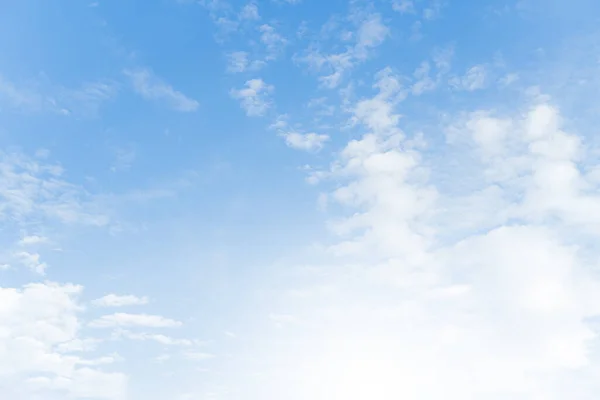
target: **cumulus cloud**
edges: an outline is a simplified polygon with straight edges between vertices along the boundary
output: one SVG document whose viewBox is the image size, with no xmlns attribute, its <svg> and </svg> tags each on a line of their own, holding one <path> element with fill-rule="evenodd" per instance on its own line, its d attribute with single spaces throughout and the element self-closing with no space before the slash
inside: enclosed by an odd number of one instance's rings
<svg viewBox="0 0 600 400">
<path fill-rule="evenodd" d="M 267 84 L 261 79 L 252 79 L 247 81 L 244 88 L 240 89 L 232 89 L 229 94 L 235 99 L 239 100 L 243 109 L 244 109 L 247 115 L 251 117 L 264 115 L 270 107 L 271 103 L 269 97 L 274 89 L 272 85 Z"/>
<path fill-rule="evenodd" d="M 270 314 L 269 319 L 282 329 L 255 343 L 267 359 L 255 365 L 270 382 L 269 394 L 274 397 L 326 399 L 469 398 L 498 397 L 564 399 L 577 393 L 577 399 L 595 399 L 600 358 L 591 349 L 598 345 L 598 329 L 593 323 L 600 313 L 600 282 L 594 245 L 600 221 L 600 200 L 594 182 L 581 171 L 587 161 L 583 141 L 577 134 L 567 131 L 560 111 L 543 96 L 508 115 L 481 109 L 457 115 L 443 128 L 447 138 L 447 151 L 461 162 L 446 165 L 443 158 L 419 150 L 410 134 L 401 129 L 397 108 L 405 90 L 390 68 L 377 73 L 374 96 L 361 98 L 353 104 L 351 122 L 365 133 L 347 144 L 324 174 L 336 183 L 327 200 L 341 204 L 346 211 L 331 220 L 329 226 L 340 239 L 325 250 L 334 256 L 329 263 L 300 267 L 289 272 L 289 289 L 276 302 L 286 314 Z M 435 172 L 452 182 L 451 188 L 431 179 L 436 162 L 447 169 Z M 238 383 L 253 393 L 262 393 L 248 382 Z M 288 296 L 291 290 L 303 296 Z"/>
<path fill-rule="evenodd" d="M 111 355 L 95 359 L 85 359 L 72 355 L 64 355 L 62 345 L 78 340 L 80 322 L 77 314 L 82 310 L 77 300 L 82 290 L 81 286 L 47 283 L 26 285 L 22 288 L 0 288 L 0 367 L 1 394 L 11 398 L 53 398 L 57 395 L 73 398 L 92 398 L 106 400 L 121 400 L 125 396 L 128 377 L 121 373 L 103 371 L 97 367 L 115 359 Z"/>
<path fill-rule="evenodd" d="M 193 112 L 198 109 L 199 103 L 195 100 L 174 89 L 172 86 L 164 82 L 153 74 L 149 69 L 141 68 L 135 69 L 125 70 L 124 73 L 131 81 L 134 91 L 146 100 L 159 101 L 163 102 L 176 111 L 185 112 Z"/>
</svg>

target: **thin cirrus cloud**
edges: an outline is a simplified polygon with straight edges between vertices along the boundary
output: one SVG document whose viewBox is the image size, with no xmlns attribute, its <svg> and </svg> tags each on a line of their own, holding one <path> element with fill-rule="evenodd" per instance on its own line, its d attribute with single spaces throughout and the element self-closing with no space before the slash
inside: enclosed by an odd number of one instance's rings
<svg viewBox="0 0 600 400">
<path fill-rule="evenodd" d="M 199 102 L 185 95 L 160 79 L 151 71 L 145 68 L 140 68 L 136 69 L 129 69 L 122 71 L 130 80 L 135 92 L 146 100 L 163 102 L 176 111 L 185 112 L 195 112 L 199 107 Z"/>
</svg>

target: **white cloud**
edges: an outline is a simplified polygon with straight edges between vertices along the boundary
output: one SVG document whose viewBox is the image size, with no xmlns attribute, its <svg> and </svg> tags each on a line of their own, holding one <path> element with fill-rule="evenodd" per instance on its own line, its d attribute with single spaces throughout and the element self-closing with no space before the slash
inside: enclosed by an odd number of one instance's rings
<svg viewBox="0 0 600 400">
<path fill-rule="evenodd" d="M 309 67 L 317 71 L 325 71 L 326 74 L 318 78 L 323 86 L 331 89 L 339 86 L 346 75 L 355 65 L 368 59 L 373 49 L 381 45 L 389 35 L 390 29 L 384 25 L 379 14 L 374 13 L 358 18 L 357 25 L 357 33 L 353 37 L 355 41 L 353 45 L 342 52 L 323 53 L 320 49 L 318 45 L 311 45 L 303 55 L 297 55 L 295 58 L 297 62 L 308 64 Z"/>
<path fill-rule="evenodd" d="M 317 151 L 323 148 L 324 144 L 329 140 L 329 136 L 324 134 L 308 133 L 287 132 L 289 133 L 282 133 L 282 135 L 285 139 L 286 144 L 290 147 L 301 150 L 312 151 Z"/>
<path fill-rule="evenodd" d="M 269 99 L 269 96 L 274 90 L 273 86 L 267 84 L 261 79 L 252 79 L 247 81 L 244 88 L 238 90 L 232 89 L 230 93 L 233 98 L 240 100 L 242 108 L 245 110 L 248 116 L 261 116 L 265 114 L 270 107 L 271 103 Z"/>
<path fill-rule="evenodd" d="M 40 262 L 40 255 L 37 253 L 32 253 L 25 251 L 22 251 L 15 253 L 14 257 L 15 257 L 17 261 L 32 271 L 36 273 L 41 275 L 45 275 L 45 272 L 48 266 L 45 262 Z"/>
<path fill-rule="evenodd" d="M 248 53 L 243 51 L 233 52 L 228 54 L 227 59 L 228 57 L 228 64 L 227 71 L 233 73 L 244 72 L 248 67 L 249 63 L 248 58 Z"/>
<path fill-rule="evenodd" d="M 249 3 L 243 7 L 239 14 L 239 19 L 244 20 L 258 20 L 261 18 L 259 14 L 257 5 L 253 3 Z"/>
<path fill-rule="evenodd" d="M 416 80 L 413 84 L 411 90 L 414 95 L 420 95 L 428 91 L 435 89 L 438 83 L 430 77 L 430 66 L 428 62 L 424 62 L 414 71 L 413 75 Z"/>
<path fill-rule="evenodd" d="M 17 111 L 31 113 L 45 112 L 59 114 L 67 116 L 73 114 L 88 117 L 96 116 L 102 104 L 116 97 L 118 90 L 118 85 L 114 82 L 108 80 L 84 83 L 78 88 L 69 88 L 44 82 L 38 82 L 34 84 L 20 85 L 11 81 L 0 75 L 0 104 Z"/>
<path fill-rule="evenodd" d="M 91 321 L 88 325 L 94 328 L 128 327 L 138 327 L 165 328 L 178 327 L 183 324 L 179 321 L 174 320 L 158 315 L 140 314 L 118 313 L 109 315 L 105 315 L 95 320 Z"/>
<path fill-rule="evenodd" d="M 227 54 L 228 64 L 227 68 L 227 72 L 232 73 L 239 73 L 247 71 L 254 71 L 258 70 L 264 66 L 265 62 L 260 60 L 256 60 L 250 61 L 250 57 L 249 53 L 242 51 L 230 52 L 232 53 Z"/>
<path fill-rule="evenodd" d="M 0 396 L 8 398 L 54 398 L 55 394 L 72 398 L 90 398 L 106 400 L 123 400 L 127 385 L 127 376 L 121 373 L 108 373 L 94 367 L 112 361 L 115 357 L 107 356 L 89 360 L 71 355 L 62 355 L 60 345 L 78 340 L 79 321 L 77 314 L 81 309 L 76 300 L 82 289 L 78 286 L 47 283 L 45 284 L 29 284 L 21 289 L 13 288 L 0 288 L 0 359 Z"/>
<path fill-rule="evenodd" d="M 583 172 L 598 163 L 583 138 L 568 130 L 559 109 L 542 96 L 536 96 L 532 105 L 503 114 L 485 109 L 450 116 L 446 154 L 419 151 L 410 132 L 401 130 L 398 106 L 407 90 L 390 68 L 378 73 L 374 96 L 362 97 L 349 105 L 353 126 L 363 134 L 348 142 L 325 173 L 331 183 L 327 201 L 341 204 L 329 226 L 341 238 L 326 249 L 335 255 L 319 266 L 300 266 L 287 276 L 289 285 L 274 302 L 287 314 L 270 314 L 269 321 L 286 328 L 255 340 L 251 345 L 260 348 L 260 361 L 239 363 L 240 370 L 258 369 L 272 398 L 412 399 L 548 398 L 596 399 L 600 359 L 594 350 L 600 342 L 596 321 L 600 312 L 600 279 L 597 272 L 598 254 L 595 244 L 600 230 L 600 200 L 596 184 Z M 259 395 L 256 386 L 240 384 L 251 393 Z M 288 296 L 291 289 L 308 296 Z"/>
<path fill-rule="evenodd" d="M 473 91 L 485 88 L 487 81 L 487 73 L 486 69 L 484 65 L 477 65 L 472 67 L 466 72 L 464 76 L 460 77 L 455 77 L 450 80 L 449 84 L 457 89 L 469 91 Z"/>
<path fill-rule="evenodd" d="M 389 28 L 384 25 L 379 14 L 372 14 L 362 21 L 358 29 L 357 36 L 357 41 L 355 49 L 355 56 L 360 59 L 365 59 L 368 55 L 368 50 L 376 47 L 382 44 L 390 32 Z"/>
<path fill-rule="evenodd" d="M 186 96 L 158 78 L 148 69 L 141 68 L 132 70 L 125 70 L 124 73 L 131 81 L 135 92 L 146 100 L 163 101 L 173 109 L 182 112 L 193 112 L 198 109 L 199 103 L 195 100 Z"/>
<path fill-rule="evenodd" d="M 49 219 L 69 224 L 73 223 L 100 226 L 108 224 L 109 218 L 100 208 L 93 198 L 84 188 L 70 183 L 62 179 L 63 169 L 58 165 L 43 163 L 19 153 L 0 153 L 2 160 L 0 164 L 0 219 L 10 218 L 23 224 Z"/>
<path fill-rule="evenodd" d="M 132 295 L 123 295 L 109 294 L 104 296 L 93 301 L 92 302 L 93 305 L 101 307 L 118 307 L 140 305 L 145 305 L 149 303 L 149 299 L 146 297 L 140 297 Z"/>
<path fill-rule="evenodd" d="M 46 243 L 48 242 L 48 238 L 47 238 L 43 236 L 34 235 L 30 235 L 28 236 L 24 236 L 19 240 L 18 244 L 21 246 L 28 246 Z"/>
<path fill-rule="evenodd" d="M 515 73 L 511 73 L 507 74 L 499 80 L 499 83 L 503 86 L 507 86 L 511 85 L 519 80 L 519 74 Z"/>
<path fill-rule="evenodd" d="M 0 98 L 4 104 L 7 104 L 18 109 L 38 110 L 49 105 L 44 104 L 50 102 L 36 91 L 34 89 L 19 87 L 9 80 L 1 76 L 0 77 Z"/>
<path fill-rule="evenodd" d="M 267 52 L 266 60 L 271 60 L 275 59 L 284 49 L 288 42 L 284 37 L 277 33 L 274 27 L 267 24 L 263 24 L 258 28 L 261 33 L 260 38 L 261 42 L 265 45 Z"/>
<path fill-rule="evenodd" d="M 163 345 L 172 346 L 191 346 L 198 343 L 188 339 L 178 339 L 174 338 L 164 335 L 160 334 L 140 333 L 136 333 L 125 330 L 117 330 L 113 335 L 113 337 L 118 338 L 123 338 L 131 340 L 144 341 L 153 341 Z"/>
</svg>

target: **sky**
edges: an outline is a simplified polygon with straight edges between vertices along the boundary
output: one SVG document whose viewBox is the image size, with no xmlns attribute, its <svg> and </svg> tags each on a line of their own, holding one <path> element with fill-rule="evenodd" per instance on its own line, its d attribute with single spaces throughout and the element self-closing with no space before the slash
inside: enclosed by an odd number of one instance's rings
<svg viewBox="0 0 600 400">
<path fill-rule="evenodd" d="M 592 400 L 600 391 L 600 97 L 600 3 L 594 0 L 254 0 L 22 0 L 3 3 L 0 21 L 0 398 L 23 400 L 397 400 Z"/>
</svg>

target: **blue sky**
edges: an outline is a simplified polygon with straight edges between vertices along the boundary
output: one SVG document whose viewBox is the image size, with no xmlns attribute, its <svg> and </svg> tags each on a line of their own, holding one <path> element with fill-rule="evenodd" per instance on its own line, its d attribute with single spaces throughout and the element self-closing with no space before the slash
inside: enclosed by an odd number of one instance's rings
<svg viewBox="0 0 600 400">
<path fill-rule="evenodd" d="M 364 0 L 319 2 L 312 0 L 136 0 L 60 1 L 24 0 L 5 5 L 0 17 L 0 377 L 0 397 L 29 400 L 91 399 L 95 400 L 384 399 L 595 399 L 600 387 L 600 251 L 599 140 L 600 3 L 590 0 L 494 0 L 485 2 L 440 0 Z"/>
</svg>

